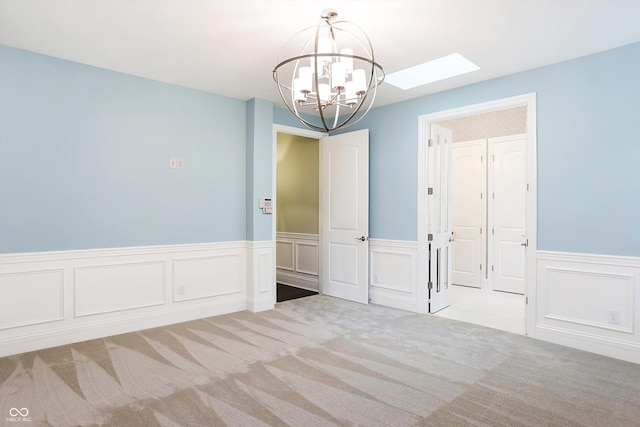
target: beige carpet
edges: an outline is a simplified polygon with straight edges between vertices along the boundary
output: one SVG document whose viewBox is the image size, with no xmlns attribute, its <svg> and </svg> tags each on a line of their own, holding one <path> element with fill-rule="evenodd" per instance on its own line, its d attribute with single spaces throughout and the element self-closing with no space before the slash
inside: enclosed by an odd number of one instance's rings
<svg viewBox="0 0 640 427">
<path fill-rule="evenodd" d="M 0 424 L 8 426 L 296 426 L 410 426 L 415 425 L 448 426 L 486 425 L 493 426 L 640 426 L 640 365 L 578 351 L 475 325 L 371 305 L 365 306 L 320 295 L 277 304 L 276 310 L 256 314 L 242 312 L 14 356 L 0 359 Z"/>
</svg>

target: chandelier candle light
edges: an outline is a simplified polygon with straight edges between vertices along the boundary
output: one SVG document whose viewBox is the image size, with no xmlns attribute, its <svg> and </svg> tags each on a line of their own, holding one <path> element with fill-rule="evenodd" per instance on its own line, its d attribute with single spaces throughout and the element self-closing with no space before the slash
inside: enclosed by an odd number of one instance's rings
<svg viewBox="0 0 640 427">
<path fill-rule="evenodd" d="M 307 28 L 295 34 L 283 48 L 278 64 L 273 71 L 273 76 L 281 96 L 288 109 L 308 128 L 328 132 L 354 124 L 363 118 L 371 108 L 375 99 L 377 88 L 383 81 L 385 76 L 382 66 L 375 61 L 372 46 L 368 37 L 358 26 L 347 21 L 337 21 L 337 12 L 330 9 L 322 11 L 322 18 L 317 26 Z"/>
</svg>

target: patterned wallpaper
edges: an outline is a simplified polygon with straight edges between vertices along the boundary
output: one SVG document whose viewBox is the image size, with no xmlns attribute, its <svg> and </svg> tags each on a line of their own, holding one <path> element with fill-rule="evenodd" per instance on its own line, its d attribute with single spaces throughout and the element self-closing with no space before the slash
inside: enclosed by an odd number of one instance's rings
<svg viewBox="0 0 640 427">
<path fill-rule="evenodd" d="M 479 139 L 513 135 L 526 133 L 526 126 L 527 106 L 522 106 L 509 109 L 485 113 L 448 120 L 437 123 L 453 131 L 453 142 L 461 142 Z"/>
</svg>

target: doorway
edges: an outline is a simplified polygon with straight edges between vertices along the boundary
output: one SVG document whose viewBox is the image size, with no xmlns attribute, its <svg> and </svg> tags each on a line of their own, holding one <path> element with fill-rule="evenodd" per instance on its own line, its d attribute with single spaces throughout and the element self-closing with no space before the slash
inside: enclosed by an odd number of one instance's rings
<svg viewBox="0 0 640 427">
<path fill-rule="evenodd" d="M 420 147 L 425 145 L 432 126 L 436 124 L 452 130 L 453 149 L 451 174 L 452 198 L 453 265 L 451 293 L 451 305 L 435 314 L 441 316 L 524 334 L 534 319 L 535 292 L 536 202 L 535 190 L 536 174 L 535 149 L 535 94 L 531 94 L 427 115 L 420 117 Z M 424 165 L 428 158 L 427 149 L 421 148 L 419 175 L 425 177 Z M 419 200 L 419 217 L 425 222 L 425 202 Z M 428 247 L 427 243 L 419 223 L 419 246 Z M 419 194 L 425 198 L 426 187 L 419 182 Z M 429 276 L 421 275 L 421 281 Z M 465 172 L 456 174 L 456 170 Z"/>
<path fill-rule="evenodd" d="M 274 167 L 274 214 L 276 258 L 276 303 L 319 293 L 319 137 L 282 132 L 277 132 L 275 136 L 274 151 L 275 162 Z"/>
<path fill-rule="evenodd" d="M 278 274 L 305 279 L 315 274 L 315 290 L 323 294 L 366 304 L 368 300 L 368 225 L 369 213 L 368 206 L 369 188 L 369 134 L 367 129 L 331 136 L 317 132 L 277 125 L 273 125 L 273 183 L 272 194 L 276 196 L 274 214 L 276 218 L 272 223 L 272 235 L 275 242 L 276 276 L 274 284 L 278 282 Z M 297 135 L 318 140 L 319 152 L 319 166 L 318 192 L 315 197 L 319 204 L 316 209 L 318 232 L 316 237 L 306 233 L 289 232 L 283 236 L 276 226 L 280 223 L 278 212 L 277 161 L 280 156 L 277 148 L 278 134 Z M 295 239 L 308 240 L 299 242 Z"/>
</svg>

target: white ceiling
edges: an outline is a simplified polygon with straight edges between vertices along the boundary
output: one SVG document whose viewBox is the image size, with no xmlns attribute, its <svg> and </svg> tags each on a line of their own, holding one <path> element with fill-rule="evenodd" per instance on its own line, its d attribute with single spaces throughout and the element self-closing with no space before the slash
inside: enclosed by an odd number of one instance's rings
<svg viewBox="0 0 640 427">
<path fill-rule="evenodd" d="M 256 97 L 281 105 L 272 72 L 284 43 L 297 31 L 317 24 L 322 9 L 335 8 L 342 19 L 354 22 L 364 29 L 371 39 L 377 60 L 389 73 L 452 53 L 458 52 L 479 66 L 479 71 L 406 91 L 387 85 L 381 85 L 375 105 L 393 103 L 581 56 L 640 41 L 640 0 L 365 0 L 304 1 L 232 0 L 0 0 L 0 43 L 52 56 L 245 100 Z"/>
</svg>

